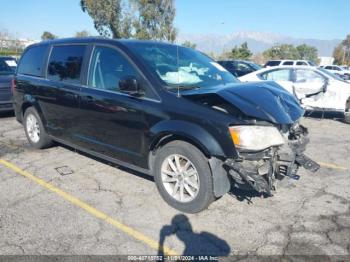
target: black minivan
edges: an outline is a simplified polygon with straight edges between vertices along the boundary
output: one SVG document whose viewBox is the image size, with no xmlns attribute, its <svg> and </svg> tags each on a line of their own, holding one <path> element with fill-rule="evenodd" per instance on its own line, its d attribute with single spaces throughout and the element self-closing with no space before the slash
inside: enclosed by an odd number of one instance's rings
<svg viewBox="0 0 350 262">
<path fill-rule="evenodd" d="M 116 40 L 97 38 L 76 38 L 43 42 L 29 46 L 21 56 L 14 84 L 14 105 L 17 120 L 23 124 L 29 143 L 36 149 L 46 148 L 55 141 L 100 158 L 153 176 L 160 194 L 168 204 L 184 212 L 195 213 L 207 208 L 210 203 L 228 192 L 232 187 L 249 188 L 265 195 L 273 195 L 277 181 L 286 177 L 296 177 L 297 170 L 300 165 L 315 171 L 318 165 L 302 154 L 308 141 L 307 130 L 297 122 L 304 112 L 294 97 L 274 82 L 241 83 L 220 65 L 201 53 L 188 48 L 161 42 L 129 40 Z"/>
</svg>

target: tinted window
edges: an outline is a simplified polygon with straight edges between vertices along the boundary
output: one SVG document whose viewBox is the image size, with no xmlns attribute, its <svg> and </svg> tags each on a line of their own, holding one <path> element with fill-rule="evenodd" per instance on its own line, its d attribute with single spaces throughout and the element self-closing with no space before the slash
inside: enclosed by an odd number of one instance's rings
<svg viewBox="0 0 350 262">
<path fill-rule="evenodd" d="M 266 72 L 262 74 L 261 73 L 261 77 L 265 80 L 280 81 L 290 81 L 290 70 L 288 69 L 281 69 L 279 70 L 275 70 Z"/>
<path fill-rule="evenodd" d="M 332 70 L 332 67 L 330 66 L 325 66 L 327 67 L 323 67 L 328 70 Z"/>
<path fill-rule="evenodd" d="M 246 62 L 246 64 L 248 64 L 252 69 L 256 71 L 256 70 L 260 70 L 261 68 L 261 66 L 257 64 L 250 62 Z"/>
<path fill-rule="evenodd" d="M 309 65 L 307 63 L 302 61 L 299 61 L 295 64 L 298 65 Z"/>
<path fill-rule="evenodd" d="M 44 65 L 44 61 L 47 50 L 48 47 L 44 45 L 40 45 L 38 46 L 34 46 L 29 48 L 23 55 L 20 61 L 18 68 L 18 73 L 28 75 L 34 76 L 38 76 L 38 77 L 42 76 L 42 72 Z"/>
<path fill-rule="evenodd" d="M 119 81 L 124 77 L 129 76 L 133 76 L 137 77 L 139 75 L 136 71 L 126 58 L 120 54 L 117 50 L 111 48 L 105 47 L 96 47 L 94 50 L 91 62 L 89 77 L 88 81 L 88 85 L 94 88 L 106 90 L 119 91 Z"/>
<path fill-rule="evenodd" d="M 281 61 L 269 61 L 265 64 L 265 68 L 267 66 L 276 66 L 280 65 Z"/>
<path fill-rule="evenodd" d="M 16 68 L 16 61 L 12 58 L 0 58 L 0 75 L 9 74 L 13 74 Z"/>
<path fill-rule="evenodd" d="M 241 76 L 248 74 L 254 71 L 254 69 L 253 69 L 247 64 L 239 62 L 238 64 L 237 62 L 236 71 L 236 76 L 240 77 Z"/>
<path fill-rule="evenodd" d="M 317 73 L 311 70 L 298 69 L 296 72 L 296 81 L 297 83 L 314 82 L 322 82 L 324 81 L 324 77 Z"/>
<path fill-rule="evenodd" d="M 82 64 L 86 46 L 82 45 L 65 45 L 63 46 L 57 46 L 53 47 L 50 57 L 48 67 L 48 79 L 55 81 L 59 81 L 72 83 L 76 84 L 80 83 L 80 79 Z"/>
<path fill-rule="evenodd" d="M 228 70 L 231 70 L 235 68 L 235 64 L 233 62 L 227 61 L 219 61 L 218 63 L 224 67 Z"/>
<path fill-rule="evenodd" d="M 282 64 L 285 65 L 292 65 L 295 63 L 292 61 L 286 61 Z"/>
</svg>

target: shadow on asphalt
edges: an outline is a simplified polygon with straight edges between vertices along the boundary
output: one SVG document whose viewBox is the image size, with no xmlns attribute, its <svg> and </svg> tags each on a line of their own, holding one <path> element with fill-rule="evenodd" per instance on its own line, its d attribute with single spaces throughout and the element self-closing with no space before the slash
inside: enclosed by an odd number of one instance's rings
<svg viewBox="0 0 350 262">
<path fill-rule="evenodd" d="M 234 187 L 231 187 L 230 191 L 227 193 L 232 197 L 233 197 L 239 201 L 242 202 L 247 202 L 247 204 L 253 204 L 252 199 L 257 198 L 266 197 L 268 197 L 263 194 L 257 192 L 252 189 L 247 189 L 245 190 Z"/>
<path fill-rule="evenodd" d="M 139 177 L 149 181 L 154 182 L 153 176 L 145 174 L 141 172 L 136 171 L 132 169 L 127 168 L 122 166 L 117 165 L 101 158 L 96 157 L 92 155 L 75 149 L 66 145 L 57 143 L 57 145 L 62 147 L 66 149 L 80 154 L 94 160 L 99 162 L 113 167 L 123 171 Z"/>
<path fill-rule="evenodd" d="M 15 116 L 14 112 L 12 111 L 8 112 L 0 112 L 0 119 L 5 118 L 11 118 Z"/>
<path fill-rule="evenodd" d="M 344 116 L 342 113 L 338 112 L 331 112 L 313 111 L 307 111 L 304 116 L 306 118 L 311 118 L 317 120 L 328 119 L 338 121 L 344 123 L 343 118 L 344 120 Z"/>
<path fill-rule="evenodd" d="M 170 225 L 163 226 L 160 232 L 159 243 L 159 247 L 163 247 L 167 237 L 174 235 L 181 241 L 183 242 L 185 247 L 184 251 L 182 255 L 187 256 L 194 256 L 198 255 L 203 256 L 219 256 L 221 257 L 230 255 L 231 249 L 227 242 L 224 240 L 211 233 L 203 231 L 199 233 L 195 233 L 190 222 L 188 217 L 183 214 L 178 214 L 173 217 Z M 159 248 L 158 253 L 159 256 L 164 256 L 163 250 Z"/>
</svg>

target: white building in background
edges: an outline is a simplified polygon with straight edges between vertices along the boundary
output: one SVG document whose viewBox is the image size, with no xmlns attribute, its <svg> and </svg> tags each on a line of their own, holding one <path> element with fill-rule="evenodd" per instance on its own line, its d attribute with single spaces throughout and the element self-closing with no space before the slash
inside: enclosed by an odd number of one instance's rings
<svg viewBox="0 0 350 262">
<path fill-rule="evenodd" d="M 40 42 L 42 40 L 38 40 L 24 39 L 20 39 L 18 40 L 22 47 L 23 46 L 25 48 L 30 45 L 33 44 Z"/>
<path fill-rule="evenodd" d="M 321 66 L 328 65 L 332 65 L 334 62 L 334 57 L 318 57 L 319 61 L 320 61 L 319 65 Z"/>
<path fill-rule="evenodd" d="M 23 49 L 32 44 L 39 42 L 41 40 L 35 40 L 27 39 L 21 38 L 23 39 L 15 39 L 7 37 L 2 37 L 4 38 L 0 38 L 0 50 L 6 49 L 10 49 L 17 50 Z"/>
</svg>

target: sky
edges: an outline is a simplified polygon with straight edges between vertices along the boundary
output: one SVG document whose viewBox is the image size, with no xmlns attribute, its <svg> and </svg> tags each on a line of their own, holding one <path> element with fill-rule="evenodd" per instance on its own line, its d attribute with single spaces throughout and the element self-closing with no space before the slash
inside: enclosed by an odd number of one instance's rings
<svg viewBox="0 0 350 262">
<path fill-rule="evenodd" d="M 275 33 L 298 38 L 309 38 L 329 40 L 334 39 L 344 39 L 346 35 L 350 33 L 350 0 L 344 0 L 215 0 L 175 0 L 177 11 L 175 24 L 180 33 L 191 34 L 228 34 L 241 31 L 254 31 Z M 77 31 L 86 30 L 93 34 L 97 34 L 91 18 L 80 9 L 79 0 L 1 0 L 0 9 L 0 30 L 7 29 L 11 34 L 20 38 L 40 39 L 42 32 L 47 30 L 61 37 L 73 36 Z"/>
</svg>

